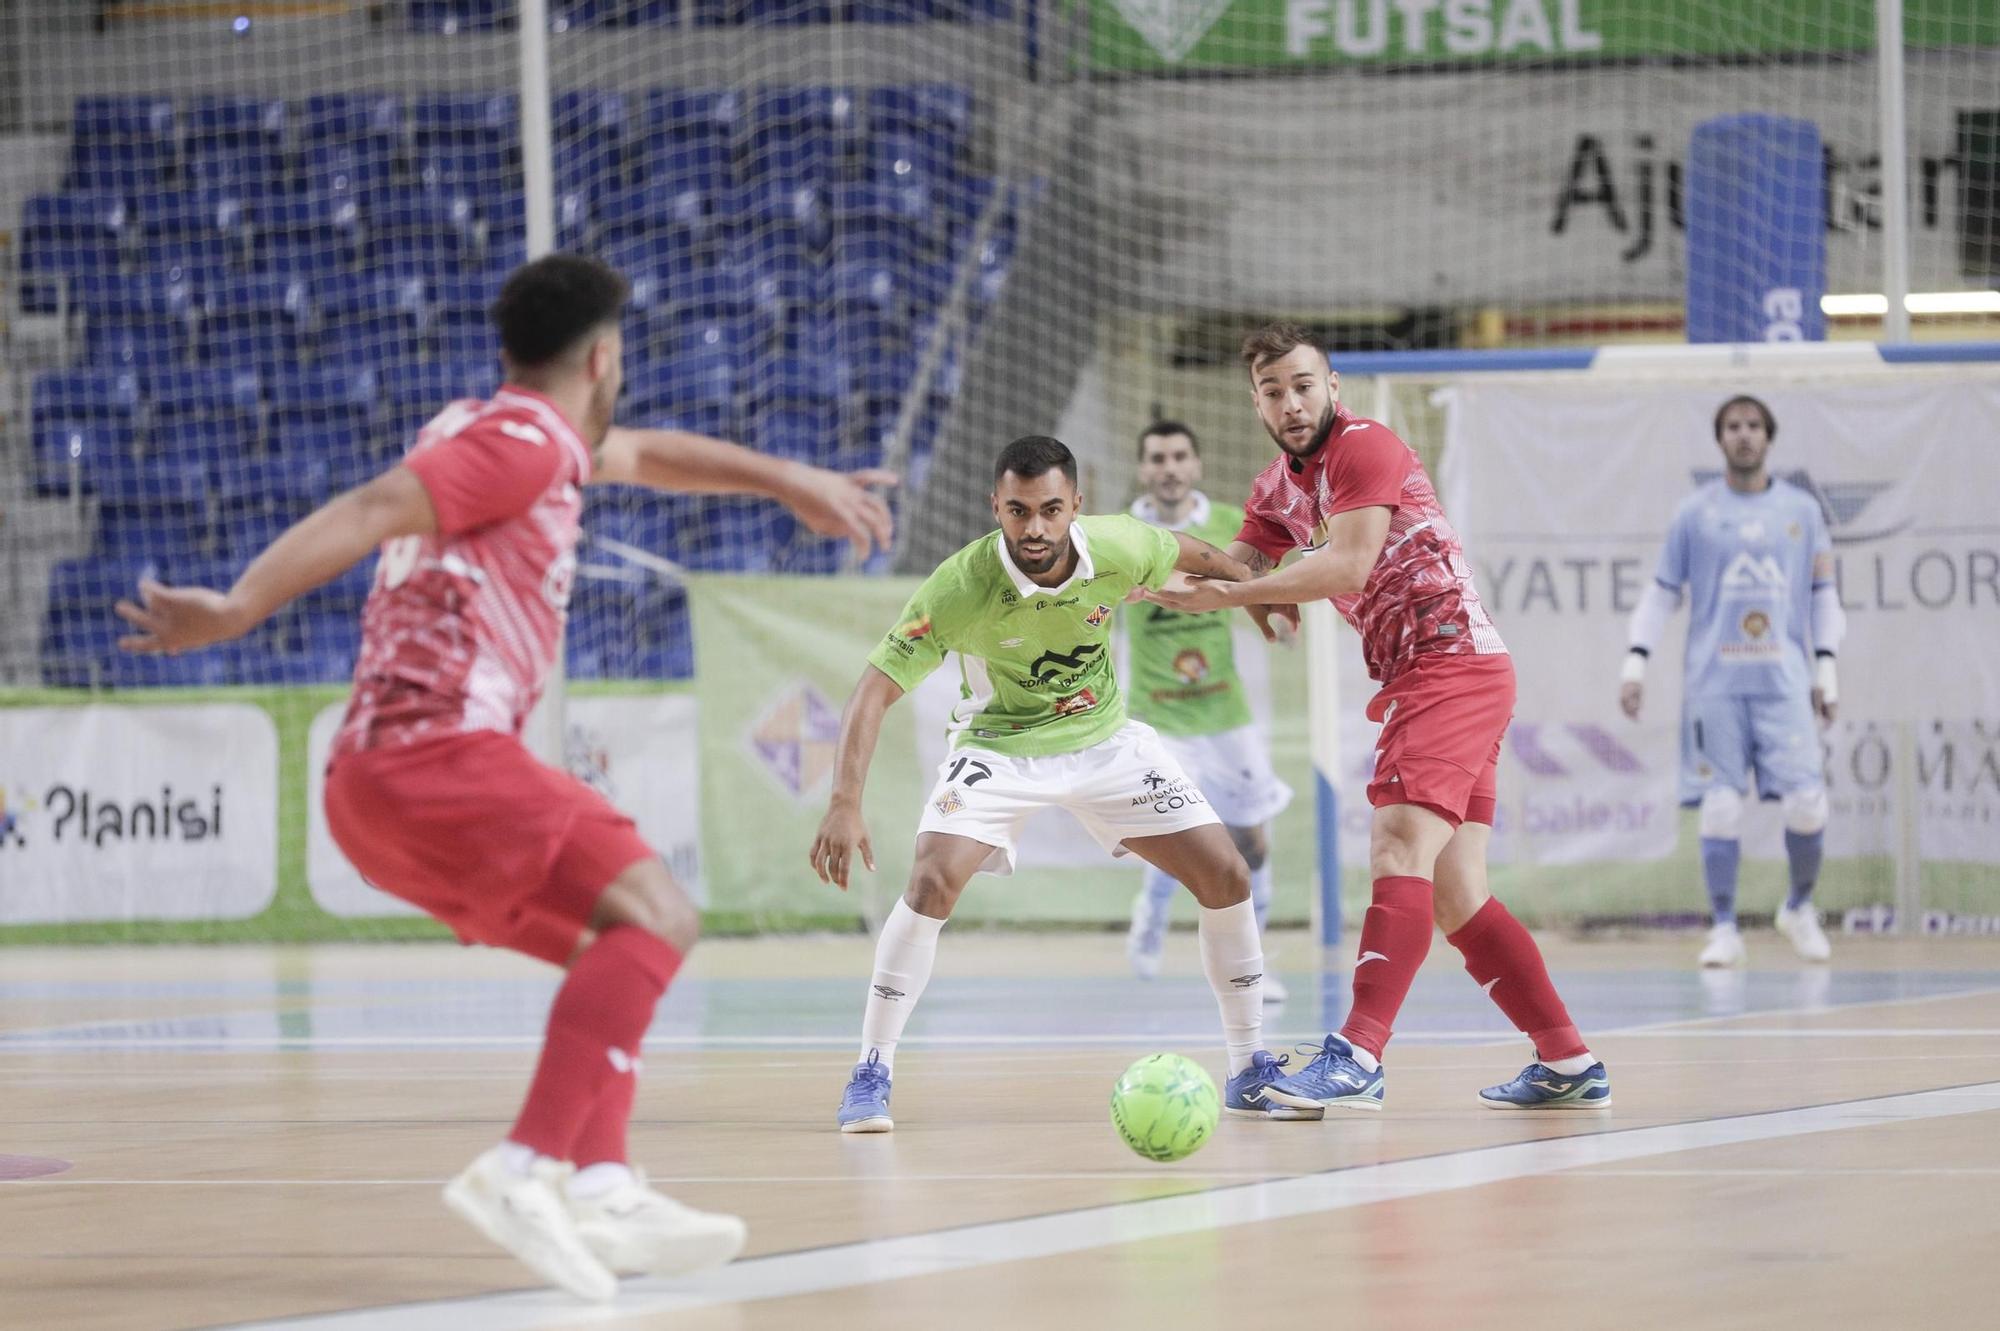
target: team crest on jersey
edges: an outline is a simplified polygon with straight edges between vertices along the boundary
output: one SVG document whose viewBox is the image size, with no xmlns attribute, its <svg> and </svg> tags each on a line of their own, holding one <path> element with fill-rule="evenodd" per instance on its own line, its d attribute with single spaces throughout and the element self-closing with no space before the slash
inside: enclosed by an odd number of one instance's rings
<svg viewBox="0 0 2000 1331">
<path fill-rule="evenodd" d="M 1210 667 L 1204 653 L 1197 649 L 1189 648 L 1181 651 L 1173 659 L 1172 668 L 1177 677 L 1185 684 L 1195 684 L 1208 676 Z"/>
<path fill-rule="evenodd" d="M 1761 639 L 1769 632 L 1771 626 L 1769 616 L 1761 610 L 1752 610 L 1744 615 L 1741 621 L 1741 629 L 1746 636 L 1752 639 Z"/>
<path fill-rule="evenodd" d="M 1108 619 L 1112 612 L 1112 607 L 1104 604 L 1098 604 L 1092 612 L 1086 616 L 1085 623 L 1092 627 L 1100 626 Z"/>
<path fill-rule="evenodd" d="M 544 579 L 542 594 L 549 604 L 559 610 L 565 610 L 571 598 L 577 562 L 573 551 L 566 551 L 551 564 Z"/>
<path fill-rule="evenodd" d="M 948 816 L 958 811 L 964 807 L 964 802 L 957 788 L 951 786 L 934 803 L 934 807 L 940 816 Z"/>
</svg>

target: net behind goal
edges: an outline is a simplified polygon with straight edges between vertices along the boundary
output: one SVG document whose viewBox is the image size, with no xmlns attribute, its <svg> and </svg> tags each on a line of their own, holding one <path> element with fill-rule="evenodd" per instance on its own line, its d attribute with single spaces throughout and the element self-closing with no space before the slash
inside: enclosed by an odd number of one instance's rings
<svg viewBox="0 0 2000 1331">
<path fill-rule="evenodd" d="M 752 885 L 742 855 L 824 798 L 827 730 L 844 684 L 815 659 L 726 714 L 708 688 L 798 652 L 778 626 L 743 635 L 738 657 L 700 671 L 689 577 L 753 578 L 798 600 L 775 619 L 895 598 L 891 583 L 823 580 L 918 574 L 988 525 L 986 473 L 995 445 L 1024 432 L 1054 432 L 1078 449 L 1091 507 L 1115 511 L 1131 497 L 1131 441 L 1158 414 L 1189 421 L 1203 438 L 1209 491 L 1239 498 L 1269 449 L 1245 411 L 1233 347 L 1245 324 L 1279 313 L 1305 319 L 1341 354 L 1673 340 L 1686 326 L 1691 136 L 1715 117 L 1752 112 L 1811 126 L 1820 146 L 1818 288 L 1860 300 L 1824 311 L 1830 337 L 1877 336 L 1884 291 L 1954 296 L 1917 309 L 1919 336 L 1993 334 L 2000 137 L 2000 27 L 1972 0 L 1912 0 L 1903 6 L 1900 82 L 1886 78 L 1873 6 L 1668 0 L 1474 0 L 1444 5 L 1305 0 L 1146 4 L 1114 0 L 275 0 L 231 10 L 193 0 L 17 1 L 0 14 L 0 216 L 8 220 L 0 457 L 0 682 L 16 689 L 5 751 L 89 754 L 70 769 L 1 774 L 0 853 L 28 866 L 34 892 L 0 893 L 0 926 L 109 935 L 378 937 L 404 930 L 326 846 L 310 778 L 352 662 L 366 567 L 312 595 L 238 646 L 165 660 L 120 655 L 107 606 L 145 574 L 218 586 L 299 513 L 392 461 L 443 400 L 490 389 L 498 373 L 484 311 L 502 274 L 543 244 L 603 254 L 633 279 L 626 420 L 688 427 L 823 465 L 902 469 L 898 550 L 862 569 L 767 502 L 609 492 L 591 495 L 558 698 L 565 762 L 637 808 L 721 921 L 754 928 L 835 919 L 794 880 Z M 1108 922 L 1123 910 L 1124 879 L 1015 897 L 1016 918 Z M 1280 919 L 1312 911 L 1313 814 L 1303 801 L 1281 821 Z M 223 832 L 194 839 L 179 806 L 221 783 Z M 50 703 L 117 703 L 88 749 Z M 1303 664 L 1273 657 L 1271 706 L 1303 708 Z M 1417 379 L 1399 379 L 1399 420 L 1434 447 Z M 688 774 L 698 742 L 705 772 L 747 761 L 735 786 Z M 1294 786 L 1308 779 L 1303 741 L 1280 759 Z M 229 780 L 269 752 L 277 777 Z M 820 648 L 851 676 L 852 641 Z M 1550 896 L 1543 919 L 1578 914 Z"/>
</svg>

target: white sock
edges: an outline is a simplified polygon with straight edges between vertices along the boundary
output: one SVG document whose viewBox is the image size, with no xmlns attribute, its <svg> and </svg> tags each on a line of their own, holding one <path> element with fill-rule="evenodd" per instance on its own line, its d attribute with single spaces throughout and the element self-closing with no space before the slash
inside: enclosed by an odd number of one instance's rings
<svg viewBox="0 0 2000 1331">
<path fill-rule="evenodd" d="M 1250 899 L 1254 909 L 1257 927 L 1261 937 L 1266 930 L 1273 889 L 1273 869 L 1267 857 L 1264 864 L 1250 872 Z"/>
<path fill-rule="evenodd" d="M 1263 1048 L 1261 1036 L 1264 961 L 1253 905 L 1247 900 L 1219 909 L 1201 908 L 1199 915 L 1198 936 L 1203 969 L 1219 1004 L 1232 1077 L 1249 1065 L 1252 1055 Z"/>
<path fill-rule="evenodd" d="M 1567 1058 L 1552 1060 L 1541 1060 L 1544 1066 L 1561 1075 L 1574 1076 L 1582 1073 L 1597 1062 L 1593 1054 L 1587 1051 L 1582 1054 Z"/>
<path fill-rule="evenodd" d="M 604 1195 L 636 1179 L 630 1165 L 619 1162 L 599 1162 L 579 1170 L 568 1179 L 566 1186 L 567 1195 L 573 1199 L 586 1200 Z"/>
<path fill-rule="evenodd" d="M 535 1163 L 543 1157 L 531 1147 L 508 1139 L 503 1141 L 499 1147 L 501 1163 L 515 1176 L 526 1177 L 531 1173 Z"/>
<path fill-rule="evenodd" d="M 906 1023 L 929 980 L 934 962 L 938 936 L 945 921 L 920 915 L 899 898 L 878 937 L 874 968 L 865 1007 L 860 1061 L 865 1061 L 871 1052 L 877 1054 L 883 1071 L 893 1074 L 895 1049 Z"/>
<path fill-rule="evenodd" d="M 1354 1060 L 1365 1072 L 1372 1073 L 1378 1071 L 1381 1065 L 1379 1059 L 1366 1049 L 1350 1043 L 1351 1056 Z"/>
</svg>

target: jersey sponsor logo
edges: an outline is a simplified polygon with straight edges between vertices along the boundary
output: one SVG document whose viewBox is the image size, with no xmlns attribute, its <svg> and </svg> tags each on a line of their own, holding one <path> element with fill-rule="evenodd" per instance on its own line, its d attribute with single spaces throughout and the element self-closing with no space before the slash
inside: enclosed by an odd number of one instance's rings
<svg viewBox="0 0 2000 1331">
<path fill-rule="evenodd" d="M 1148 771 L 1143 780 L 1149 790 L 1157 790 L 1168 784 L 1168 779 L 1161 775 L 1156 769 Z"/>
<path fill-rule="evenodd" d="M 1099 627 L 1109 618 L 1112 612 L 1112 606 L 1099 603 L 1092 612 L 1085 617 L 1085 623 L 1092 627 Z"/>
<path fill-rule="evenodd" d="M 1786 578 L 1782 567 L 1777 559 L 1770 555 L 1754 556 L 1747 552 L 1738 552 L 1725 568 L 1720 581 L 1721 590 L 1727 595 L 1762 595 L 1785 589 Z"/>
<path fill-rule="evenodd" d="M 1102 644 L 1082 644 L 1065 653 L 1052 650 L 1045 651 L 1030 664 L 1028 671 L 1030 678 L 1038 685 L 1065 687 L 1064 679 L 1073 679 L 1086 669 L 1103 650 Z"/>
<path fill-rule="evenodd" d="M 1210 669 L 1209 663 L 1204 653 L 1197 649 L 1187 648 L 1177 653 L 1172 662 L 1172 668 L 1175 674 L 1184 683 L 1190 685 L 1196 684 L 1208 676 Z"/>
<path fill-rule="evenodd" d="M 1090 710 L 1097 706 L 1098 700 L 1090 689 L 1084 689 L 1058 699 L 1052 705 L 1053 713 L 1060 718 L 1079 714 Z"/>
<path fill-rule="evenodd" d="M 950 816 L 964 807 L 964 800 L 956 787 L 950 787 L 932 804 L 940 816 Z"/>
<path fill-rule="evenodd" d="M 1056 599 L 1039 598 L 1034 603 L 1034 608 L 1039 611 L 1049 608 L 1060 608 L 1080 604 L 1080 597 L 1073 595 Z"/>
</svg>

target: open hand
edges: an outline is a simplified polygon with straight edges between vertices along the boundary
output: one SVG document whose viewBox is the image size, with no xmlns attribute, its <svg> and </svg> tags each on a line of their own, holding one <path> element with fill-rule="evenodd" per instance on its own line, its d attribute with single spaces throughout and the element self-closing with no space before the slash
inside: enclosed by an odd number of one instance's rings
<svg viewBox="0 0 2000 1331">
<path fill-rule="evenodd" d="M 875 549 L 888 549 L 893 539 L 893 525 L 887 503 L 870 488 L 896 485 L 900 479 L 895 472 L 878 468 L 842 473 L 815 467 L 801 467 L 799 477 L 780 498 L 808 529 L 818 535 L 843 538 L 850 542 L 857 558 L 865 558 Z"/>
<path fill-rule="evenodd" d="M 1224 589 L 1232 584 L 1195 575 L 1176 574 L 1160 589 L 1148 589 L 1143 599 L 1183 613 L 1203 613 L 1226 608 L 1230 605 Z"/>
<path fill-rule="evenodd" d="M 855 855 L 858 850 L 862 862 L 872 873 L 875 867 L 869 835 L 859 808 L 832 807 L 824 817 L 809 852 L 809 862 L 822 882 L 834 884 L 844 891 L 848 889 Z"/>
<path fill-rule="evenodd" d="M 121 637 L 117 644 L 125 651 L 142 654 L 176 654 L 235 638 L 250 627 L 225 593 L 206 588 L 181 588 L 166 586 L 146 577 L 139 582 L 139 602 L 119 600 L 114 612 L 140 632 Z"/>
<path fill-rule="evenodd" d="M 1295 638 L 1299 630 L 1301 621 L 1300 607 L 1295 604 L 1246 605 L 1245 610 L 1267 642 L 1289 645 Z"/>
</svg>

